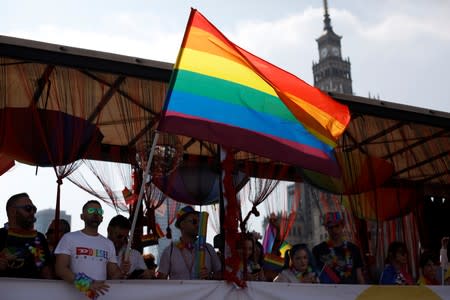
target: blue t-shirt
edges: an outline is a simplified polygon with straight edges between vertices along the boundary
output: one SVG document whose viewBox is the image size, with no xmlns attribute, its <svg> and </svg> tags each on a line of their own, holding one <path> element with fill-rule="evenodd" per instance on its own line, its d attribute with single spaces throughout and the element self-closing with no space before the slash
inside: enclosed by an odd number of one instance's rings
<svg viewBox="0 0 450 300">
<path fill-rule="evenodd" d="M 409 274 L 406 274 L 406 277 L 401 271 L 396 269 L 393 265 L 387 264 L 381 276 L 380 280 L 380 284 L 385 285 L 408 285 L 412 284 Z"/>
</svg>

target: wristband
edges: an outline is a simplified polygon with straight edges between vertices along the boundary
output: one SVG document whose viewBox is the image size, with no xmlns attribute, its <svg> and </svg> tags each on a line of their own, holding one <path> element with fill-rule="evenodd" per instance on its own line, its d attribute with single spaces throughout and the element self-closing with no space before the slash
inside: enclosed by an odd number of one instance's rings
<svg viewBox="0 0 450 300">
<path fill-rule="evenodd" d="M 95 291 L 94 291 L 90 289 L 92 284 L 94 280 L 88 276 L 84 273 L 80 272 L 75 275 L 74 284 L 77 289 L 82 292 L 84 292 L 87 297 L 91 299 L 96 299 L 97 297 Z"/>
</svg>

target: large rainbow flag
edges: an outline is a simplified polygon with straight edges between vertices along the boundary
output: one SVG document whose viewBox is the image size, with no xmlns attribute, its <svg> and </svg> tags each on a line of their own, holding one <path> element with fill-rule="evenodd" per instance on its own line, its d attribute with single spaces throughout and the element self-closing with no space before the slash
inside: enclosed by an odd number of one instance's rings
<svg viewBox="0 0 450 300">
<path fill-rule="evenodd" d="M 174 71 L 158 130 L 184 135 L 250 152 L 265 157 L 331 175 L 339 175 L 339 169 L 333 154 L 336 139 L 343 133 L 350 119 L 349 111 L 347 107 L 335 101 L 326 94 L 306 83 L 297 77 L 255 56 L 231 42 L 197 10 L 192 9 Z"/>
</svg>

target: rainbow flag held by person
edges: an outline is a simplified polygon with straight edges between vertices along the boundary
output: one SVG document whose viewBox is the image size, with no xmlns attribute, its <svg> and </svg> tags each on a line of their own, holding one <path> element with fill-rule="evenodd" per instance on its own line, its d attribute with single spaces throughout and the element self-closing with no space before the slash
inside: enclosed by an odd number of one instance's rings
<svg viewBox="0 0 450 300">
<path fill-rule="evenodd" d="M 286 252 L 292 248 L 292 245 L 285 241 L 284 240 L 279 249 L 279 250 L 281 257 L 285 258 Z"/>
<path fill-rule="evenodd" d="M 199 276 L 200 272 L 206 265 L 205 266 L 206 252 L 208 251 L 206 248 L 206 241 L 207 229 L 208 219 L 209 215 L 208 212 L 200 212 L 199 215 L 199 227 L 197 244 L 198 250 L 196 253 L 195 264 L 195 272 L 196 276 Z"/>
<path fill-rule="evenodd" d="M 340 172 L 333 151 L 336 141 L 344 131 L 350 119 L 348 107 L 337 102 L 320 90 L 309 85 L 297 77 L 255 56 L 231 42 L 221 32 L 196 10 L 192 9 L 184 37 L 174 70 L 158 130 L 192 137 L 256 154 L 273 160 L 291 164 L 325 174 L 338 176 Z"/>
<path fill-rule="evenodd" d="M 323 283 L 329 283 L 336 284 L 340 283 L 340 279 L 338 275 L 334 272 L 334 270 L 327 265 L 325 264 L 322 270 L 319 275 L 320 282 Z"/>
<path fill-rule="evenodd" d="M 284 265 L 284 259 L 274 254 L 269 253 L 264 255 L 264 269 L 268 269 L 274 271 L 279 272 L 283 269 Z"/>
</svg>

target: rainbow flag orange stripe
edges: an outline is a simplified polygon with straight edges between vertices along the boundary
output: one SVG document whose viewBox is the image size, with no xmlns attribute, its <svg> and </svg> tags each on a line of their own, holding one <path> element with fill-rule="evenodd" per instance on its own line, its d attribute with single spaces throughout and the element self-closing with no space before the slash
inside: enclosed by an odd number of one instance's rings
<svg viewBox="0 0 450 300">
<path fill-rule="evenodd" d="M 158 130 L 190 136 L 257 154 L 275 160 L 293 164 L 330 175 L 339 173 L 337 165 L 332 153 L 336 140 L 344 131 L 350 119 L 348 108 L 295 76 L 251 54 L 230 41 L 204 17 L 193 8 L 190 16 L 184 38 L 174 70 L 161 121 Z"/>
</svg>

